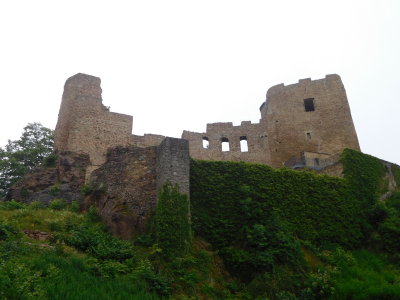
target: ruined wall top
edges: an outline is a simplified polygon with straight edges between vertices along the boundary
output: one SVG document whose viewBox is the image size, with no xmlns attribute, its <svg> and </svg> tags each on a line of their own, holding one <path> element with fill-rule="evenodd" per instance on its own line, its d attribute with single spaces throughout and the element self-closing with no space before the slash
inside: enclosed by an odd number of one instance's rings
<svg viewBox="0 0 400 300">
<path fill-rule="evenodd" d="M 288 85 L 280 84 L 268 89 L 265 102 L 260 106 L 261 118 L 259 123 L 244 121 L 239 125 L 235 125 L 231 122 L 220 122 L 207 124 L 206 132 L 196 132 L 184 131 L 181 138 L 189 140 L 190 156 L 197 159 L 218 160 L 233 160 L 263 163 L 277 167 L 282 166 L 284 162 L 303 151 L 335 154 L 347 147 L 360 150 L 344 87 L 339 75 L 331 74 L 315 81 L 308 78 L 300 79 L 298 83 Z M 79 73 L 66 80 L 55 135 L 55 146 L 57 150 L 64 150 L 89 154 L 94 169 L 104 163 L 107 149 L 117 146 L 133 145 L 137 147 L 158 146 L 164 140 L 164 136 L 153 134 L 145 134 L 144 136 L 132 135 L 132 116 L 111 112 L 102 103 L 101 78 Z"/>
</svg>

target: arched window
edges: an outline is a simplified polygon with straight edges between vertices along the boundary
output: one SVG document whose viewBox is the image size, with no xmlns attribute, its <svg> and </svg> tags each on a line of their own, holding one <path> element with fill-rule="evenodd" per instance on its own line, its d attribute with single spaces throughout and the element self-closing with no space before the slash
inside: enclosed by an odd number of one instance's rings
<svg viewBox="0 0 400 300">
<path fill-rule="evenodd" d="M 245 136 L 241 136 L 240 139 L 240 148 L 241 152 L 248 152 L 248 146 L 247 137 Z"/>
<path fill-rule="evenodd" d="M 203 137 L 202 140 L 202 145 L 204 149 L 208 149 L 209 147 L 209 139 L 207 137 Z"/>
<path fill-rule="evenodd" d="M 221 148 L 223 152 L 227 152 L 230 151 L 229 142 L 228 138 L 223 137 L 222 139 L 221 137 Z"/>
</svg>

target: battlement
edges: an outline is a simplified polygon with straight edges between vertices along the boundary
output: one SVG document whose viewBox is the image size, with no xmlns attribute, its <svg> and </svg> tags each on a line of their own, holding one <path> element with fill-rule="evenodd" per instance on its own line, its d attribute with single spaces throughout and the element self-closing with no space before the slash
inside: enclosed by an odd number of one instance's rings
<svg viewBox="0 0 400 300">
<path fill-rule="evenodd" d="M 270 87 L 267 91 L 266 97 L 269 98 L 268 97 L 278 93 L 286 92 L 292 90 L 290 89 L 303 88 L 309 85 L 319 86 L 324 85 L 330 85 L 339 83 L 339 84 L 343 85 L 340 76 L 336 74 L 329 74 L 324 77 L 326 78 L 317 79 L 313 80 L 310 78 L 299 79 L 297 83 L 286 85 L 283 83 Z"/>
</svg>

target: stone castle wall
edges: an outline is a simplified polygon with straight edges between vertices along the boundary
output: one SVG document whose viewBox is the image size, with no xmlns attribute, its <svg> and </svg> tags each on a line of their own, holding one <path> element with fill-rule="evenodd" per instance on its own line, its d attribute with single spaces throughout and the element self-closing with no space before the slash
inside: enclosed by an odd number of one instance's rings
<svg viewBox="0 0 400 300">
<path fill-rule="evenodd" d="M 267 93 L 267 99 L 261 110 L 262 116 L 262 122 L 267 130 L 269 150 L 271 156 L 269 164 L 274 167 L 281 167 L 283 163 L 301 151 L 332 154 L 340 153 L 344 148 L 360 150 L 356 133 L 353 123 L 345 90 L 339 75 L 327 75 L 326 78 L 318 80 L 304 79 L 295 84 L 286 86 L 282 84 L 270 88 Z M 309 101 L 311 111 L 306 111 L 305 101 Z"/>
<path fill-rule="evenodd" d="M 211 160 L 244 161 L 268 164 L 269 153 L 266 150 L 266 131 L 261 124 L 253 124 L 249 121 L 243 121 L 240 126 L 235 126 L 231 123 L 217 123 L 207 124 L 206 132 L 200 133 L 184 131 L 181 137 L 189 141 L 190 156 L 196 159 Z M 222 146 L 222 142 L 229 143 L 229 151 L 223 151 Z M 240 145 L 244 143 L 247 144 L 247 149 Z M 208 142 L 208 147 L 203 144 Z"/>
<path fill-rule="evenodd" d="M 272 87 L 268 90 L 266 100 L 260 108 L 261 116 L 260 122 L 255 124 L 244 120 L 239 127 L 229 123 L 210 123 L 204 133 L 183 131 L 182 139 L 188 140 L 190 156 L 196 159 L 215 160 L 243 161 L 267 164 L 279 168 L 302 152 L 321 153 L 328 156 L 339 153 L 345 148 L 360 149 L 344 87 L 339 75 L 328 75 L 320 80 L 302 79 L 296 84 L 286 86 L 282 84 Z M 142 136 L 132 135 L 132 116 L 110 112 L 102 103 L 100 79 L 89 75 L 78 74 L 70 78 L 66 82 L 55 135 L 55 149 L 89 154 L 91 162 L 87 175 L 104 163 L 108 148 L 132 145 L 138 147 L 159 146 L 166 137 L 149 133 Z M 223 149 L 222 144 L 229 144 L 229 150 Z"/>
<path fill-rule="evenodd" d="M 305 151 L 316 153 L 324 153 L 329 156 L 341 152 L 345 148 L 360 149 L 344 87 L 339 75 L 328 75 L 323 79 L 318 80 L 304 79 L 299 81 L 299 83 L 286 86 L 282 84 L 270 88 L 267 93 L 267 99 L 260 108 L 261 114 L 260 123 L 242 122 L 241 126 L 234 126 L 230 123 L 219 123 L 207 124 L 207 132 L 200 133 L 184 131 L 181 138 L 189 140 L 190 155 L 194 158 L 208 160 L 223 160 L 244 161 L 262 163 L 281 168 L 285 162 Z M 247 140 L 248 152 L 242 152 L 240 145 L 240 140 Z M 222 144 L 225 141 L 229 142 L 230 151 L 222 151 Z M 203 146 L 204 139 L 210 143 L 208 147 Z"/>
</svg>

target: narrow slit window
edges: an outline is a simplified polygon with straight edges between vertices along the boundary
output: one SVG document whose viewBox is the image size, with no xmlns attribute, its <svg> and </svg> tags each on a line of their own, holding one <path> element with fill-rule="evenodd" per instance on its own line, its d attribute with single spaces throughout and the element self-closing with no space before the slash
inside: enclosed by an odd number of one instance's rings
<svg viewBox="0 0 400 300">
<path fill-rule="evenodd" d="M 202 140 L 202 145 L 204 149 L 208 149 L 209 147 L 209 139 L 207 137 L 203 137 Z"/>
<path fill-rule="evenodd" d="M 241 138 L 240 136 L 240 148 L 241 152 L 248 152 L 248 145 L 247 138 L 246 136 L 242 136 Z"/>
<path fill-rule="evenodd" d="M 306 98 L 308 99 L 304 99 L 304 104 L 305 110 L 306 112 L 310 112 L 315 110 L 314 103 L 314 98 Z"/>
<path fill-rule="evenodd" d="M 311 140 L 311 132 L 307 132 L 306 135 L 308 140 Z"/>
<path fill-rule="evenodd" d="M 226 138 L 221 138 L 221 144 L 222 150 L 223 152 L 227 152 L 230 151 L 229 142 L 230 141 Z"/>
<path fill-rule="evenodd" d="M 315 158 L 315 165 L 318 166 L 319 166 L 320 163 L 319 158 Z"/>
</svg>

